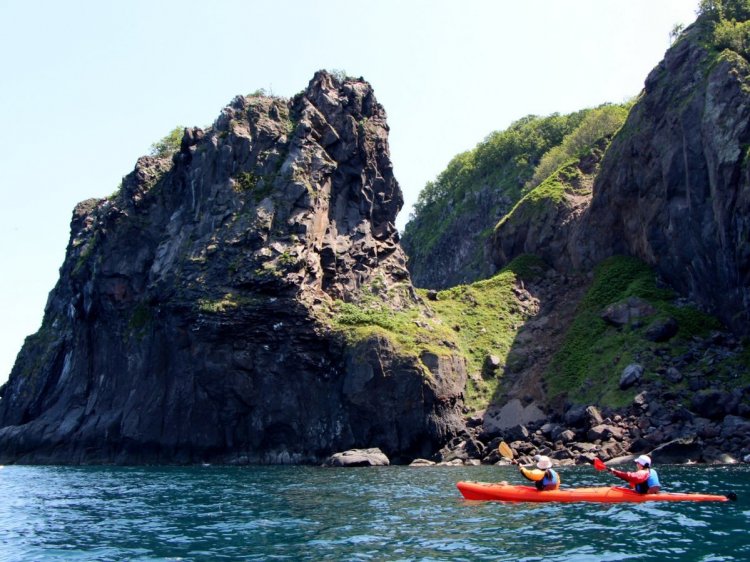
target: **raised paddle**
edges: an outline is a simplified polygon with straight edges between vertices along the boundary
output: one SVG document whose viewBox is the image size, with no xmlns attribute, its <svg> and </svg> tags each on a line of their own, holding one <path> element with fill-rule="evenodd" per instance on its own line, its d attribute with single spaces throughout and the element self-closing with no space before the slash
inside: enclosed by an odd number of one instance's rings
<svg viewBox="0 0 750 562">
<path fill-rule="evenodd" d="M 514 462 L 514 454 L 511 448 L 506 442 L 502 441 L 498 446 L 498 450 L 499 454 L 507 460 Z"/>
<path fill-rule="evenodd" d="M 612 470 L 603 463 L 599 458 L 594 458 L 593 461 L 593 465 L 595 469 L 599 471 L 604 470 L 610 471 Z"/>
</svg>

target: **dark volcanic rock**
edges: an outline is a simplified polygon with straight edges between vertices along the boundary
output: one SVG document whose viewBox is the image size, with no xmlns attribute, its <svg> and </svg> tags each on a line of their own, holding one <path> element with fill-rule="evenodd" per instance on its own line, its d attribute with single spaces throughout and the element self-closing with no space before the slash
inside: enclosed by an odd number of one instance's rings
<svg viewBox="0 0 750 562">
<path fill-rule="evenodd" d="M 319 462 L 334 451 L 378 446 L 391 458 L 427 456 L 464 426 L 460 414 L 465 362 L 450 354 L 420 358 L 399 355 L 385 338 L 375 337 L 350 343 L 330 323 L 336 299 L 356 304 L 364 293 L 394 309 L 418 306 L 393 224 L 403 201 L 389 158 L 386 116 L 368 83 L 318 72 L 306 90 L 291 100 L 255 96 L 235 98 L 209 130 L 187 129 L 175 155 L 141 158 L 115 197 L 79 203 L 73 214 L 70 240 L 60 279 L 50 296 L 41 330 L 27 339 L 0 399 L 0 462 L 70 463 Z"/>
<path fill-rule="evenodd" d="M 487 244 L 494 263 L 499 270 L 517 256 L 525 253 L 538 255 L 548 264 L 559 270 L 571 270 L 571 256 L 577 250 L 573 247 L 579 243 L 580 218 L 590 204 L 592 193 L 591 189 L 599 167 L 604 146 L 597 146 L 588 154 L 560 169 L 547 180 L 552 183 L 559 183 L 562 187 L 561 198 L 548 198 L 539 200 L 530 196 L 522 199 L 513 211 L 501 220 L 488 240 Z"/>
<path fill-rule="evenodd" d="M 653 266 L 665 281 L 705 309 L 713 312 L 737 331 L 747 333 L 750 327 L 750 177 L 746 150 L 750 141 L 750 63 L 736 52 L 705 49 L 709 25 L 699 19 L 666 54 L 665 58 L 648 76 L 643 93 L 606 153 L 594 185 L 592 202 L 574 244 L 569 244 L 575 266 L 590 266 L 613 254 L 633 255 Z"/>
</svg>

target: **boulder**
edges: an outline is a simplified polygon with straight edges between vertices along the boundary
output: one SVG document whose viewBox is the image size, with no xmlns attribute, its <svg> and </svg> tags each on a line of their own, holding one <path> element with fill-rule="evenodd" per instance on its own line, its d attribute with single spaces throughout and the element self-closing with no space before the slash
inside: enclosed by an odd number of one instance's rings
<svg viewBox="0 0 750 562">
<path fill-rule="evenodd" d="M 607 322 L 615 326 L 624 326 L 636 320 L 652 315 L 656 312 L 652 305 L 643 299 L 636 297 L 630 297 L 625 300 L 607 306 L 601 314 L 601 318 Z"/>
<path fill-rule="evenodd" d="M 587 419 L 586 412 L 587 407 L 584 405 L 573 405 L 568 408 L 563 417 L 564 418 L 564 422 L 567 426 L 577 428 L 583 427 Z"/>
<path fill-rule="evenodd" d="M 721 425 L 720 435 L 724 438 L 729 438 L 737 436 L 741 436 L 744 437 L 750 434 L 750 420 L 734 415 L 726 415 Z"/>
<path fill-rule="evenodd" d="M 531 402 L 525 407 L 519 399 L 513 399 L 501 406 L 492 405 L 485 411 L 483 430 L 483 434 L 487 439 L 501 434 L 506 430 L 516 426 L 546 419 L 545 415 L 535 402 Z"/>
<path fill-rule="evenodd" d="M 566 429 L 559 434 L 558 438 L 562 443 L 566 444 L 572 442 L 576 437 L 576 433 L 570 429 Z"/>
<path fill-rule="evenodd" d="M 435 466 L 436 464 L 435 462 L 430 460 L 418 458 L 419 459 L 415 459 L 408 465 L 411 467 L 424 467 Z"/>
<path fill-rule="evenodd" d="M 608 424 L 600 424 L 593 427 L 587 432 L 587 438 L 591 441 L 608 439 L 613 438 L 619 441 L 623 439 L 624 431 L 620 428 L 616 426 Z"/>
<path fill-rule="evenodd" d="M 650 324 L 643 335 L 647 340 L 655 342 L 666 342 L 677 334 L 679 327 L 676 320 L 672 317 L 665 319 L 659 319 Z"/>
<path fill-rule="evenodd" d="M 682 381 L 683 377 L 680 371 L 676 368 L 671 366 L 667 368 L 665 375 L 666 379 L 671 383 L 676 384 Z"/>
<path fill-rule="evenodd" d="M 483 364 L 482 373 L 483 378 L 491 378 L 496 376 L 498 372 L 502 365 L 502 361 L 499 356 L 493 355 L 488 355 L 485 359 Z"/>
<path fill-rule="evenodd" d="M 337 453 L 331 456 L 325 461 L 324 466 L 331 467 L 357 467 L 380 466 L 388 466 L 390 462 L 387 456 L 378 448 L 370 448 L 368 449 L 354 449 Z"/>
<path fill-rule="evenodd" d="M 732 399 L 730 394 L 724 391 L 718 390 L 706 390 L 697 392 L 693 396 L 691 403 L 691 409 L 699 416 L 715 420 L 723 418 L 727 410 L 727 406 Z"/>
<path fill-rule="evenodd" d="M 619 389 L 624 390 L 639 383 L 644 372 L 644 367 L 638 364 L 630 364 L 622 372 L 619 382 Z"/>
<path fill-rule="evenodd" d="M 591 405 L 585 408 L 585 412 L 588 426 L 591 427 L 597 425 L 602 424 L 604 420 L 599 409 L 595 406 Z"/>
</svg>

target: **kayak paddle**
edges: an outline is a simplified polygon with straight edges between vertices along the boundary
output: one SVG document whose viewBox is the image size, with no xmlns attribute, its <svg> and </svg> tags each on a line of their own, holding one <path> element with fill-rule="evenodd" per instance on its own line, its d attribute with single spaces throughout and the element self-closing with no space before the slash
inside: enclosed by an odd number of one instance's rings
<svg viewBox="0 0 750 562">
<path fill-rule="evenodd" d="M 512 462 L 513 460 L 514 454 L 511 448 L 506 442 L 502 441 L 498 446 L 498 451 L 502 457 Z"/>
<path fill-rule="evenodd" d="M 611 471 L 611 469 L 604 464 L 599 458 L 594 458 L 593 461 L 593 465 L 595 469 L 599 471 L 604 470 Z"/>
</svg>

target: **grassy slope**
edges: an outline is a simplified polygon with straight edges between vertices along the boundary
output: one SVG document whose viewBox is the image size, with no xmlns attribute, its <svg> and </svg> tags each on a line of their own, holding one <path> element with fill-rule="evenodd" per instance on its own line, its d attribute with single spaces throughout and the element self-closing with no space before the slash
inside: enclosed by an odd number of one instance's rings
<svg viewBox="0 0 750 562">
<path fill-rule="evenodd" d="M 715 319 L 690 306 L 680 305 L 672 291 L 659 286 L 655 274 L 647 265 L 634 258 L 617 256 L 600 263 L 588 290 L 565 329 L 567 333 L 560 348 L 553 351 L 553 360 L 544 375 L 548 399 L 562 397 L 571 402 L 617 407 L 627 405 L 642 388 L 620 390 L 618 386 L 621 372 L 630 363 L 637 362 L 645 367 L 644 381 L 659 381 L 663 388 L 671 385 L 657 373 L 669 360 L 686 352 L 695 338 L 704 337 L 721 326 Z M 466 403 L 471 411 L 486 407 L 503 383 L 503 367 L 510 361 L 518 332 L 537 312 L 533 300 L 519 299 L 521 285 L 532 286 L 545 273 L 546 267 L 537 257 L 525 255 L 517 258 L 492 278 L 438 292 L 436 301 L 426 300 L 427 291 L 419 290 L 425 304 L 398 311 L 392 310 L 378 298 L 356 304 L 337 302 L 334 325 L 352 344 L 374 335 L 387 338 L 399 354 L 418 358 L 424 350 L 443 355 L 458 353 L 466 358 L 470 375 L 465 394 Z M 690 369 L 712 373 L 711 378 L 726 389 L 750 383 L 750 349 L 704 365 L 699 359 Z M 637 297 L 646 301 L 656 310 L 654 315 L 620 328 L 609 325 L 600 317 L 604 309 L 629 297 Z M 644 334 L 651 324 L 668 317 L 676 319 L 679 326 L 678 334 L 668 342 L 658 343 L 645 339 Z M 483 364 L 488 355 L 498 356 L 501 366 L 496 375 L 483 374 Z M 687 383 L 683 379 L 672 390 L 683 391 Z M 546 341 L 535 341 L 532 346 L 544 346 Z"/>
<path fill-rule="evenodd" d="M 557 353 L 545 377 L 550 398 L 563 394 L 572 402 L 590 402 L 616 406 L 630 403 L 636 390 L 620 391 L 618 387 L 620 373 L 630 363 L 637 362 L 645 366 L 647 377 L 654 377 L 654 371 L 661 363 L 657 356 L 659 353 L 675 355 L 684 350 L 692 336 L 705 336 L 710 330 L 720 327 L 715 320 L 692 307 L 676 307 L 673 291 L 657 287 L 656 277 L 650 268 L 635 258 L 618 256 L 608 259 L 597 267 L 592 285 L 579 306 L 562 347 Z M 620 328 L 608 325 L 600 316 L 607 305 L 622 301 L 630 297 L 638 297 L 650 303 L 657 310 L 656 314 L 626 327 Z M 667 343 L 656 343 L 644 339 L 643 334 L 652 323 L 669 316 L 674 317 L 679 325 L 678 335 Z"/>
</svg>

